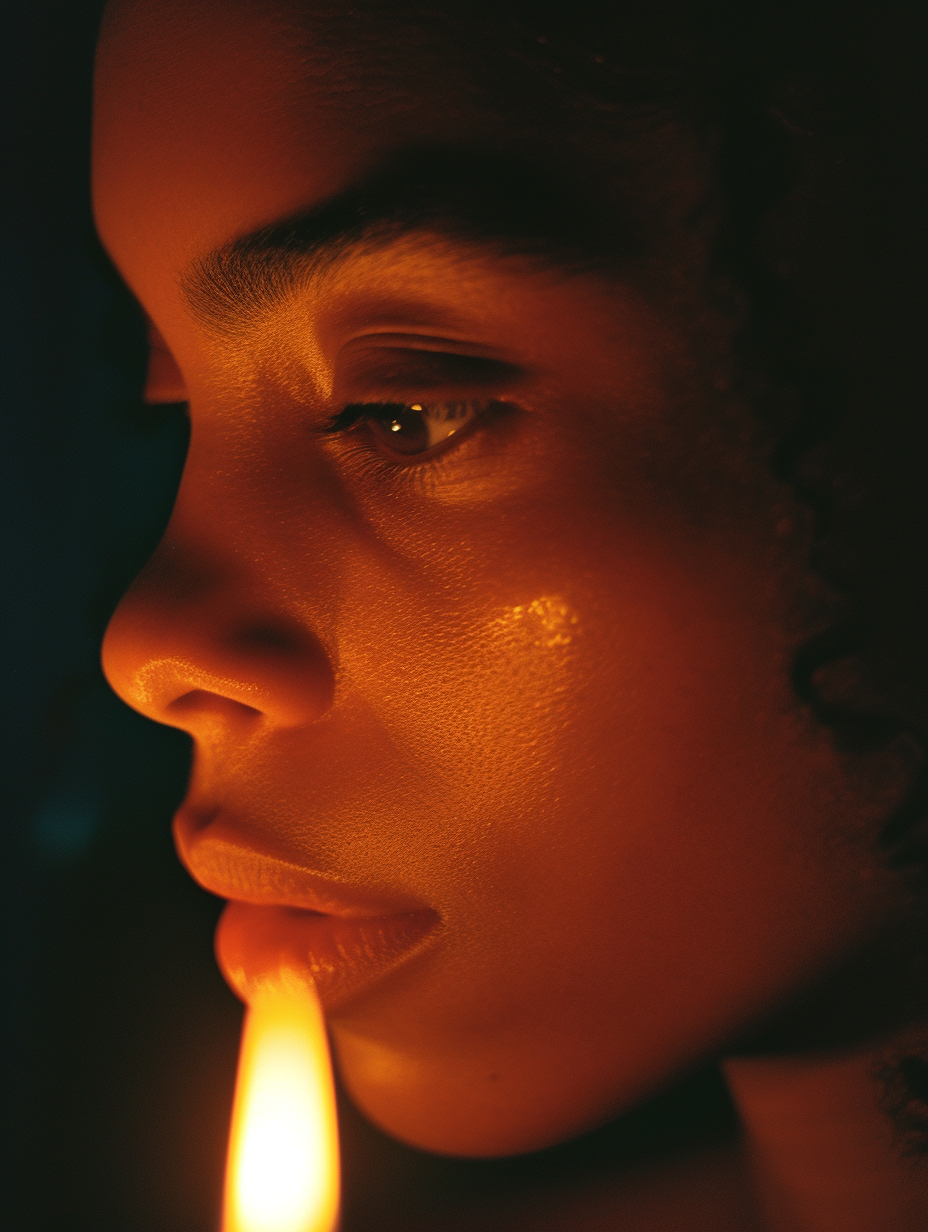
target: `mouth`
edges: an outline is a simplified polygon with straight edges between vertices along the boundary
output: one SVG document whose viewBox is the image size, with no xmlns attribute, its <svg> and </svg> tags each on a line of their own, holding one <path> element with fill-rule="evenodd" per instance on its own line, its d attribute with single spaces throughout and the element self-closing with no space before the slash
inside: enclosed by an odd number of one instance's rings
<svg viewBox="0 0 928 1232">
<path fill-rule="evenodd" d="M 404 896 L 341 883 L 215 832 L 213 826 L 192 830 L 179 816 L 176 828 L 177 846 L 183 863 L 197 882 L 211 892 L 230 900 L 223 913 L 216 934 L 216 955 L 226 981 L 246 1003 L 260 986 L 289 979 L 313 983 L 327 1012 L 339 1008 L 421 951 L 441 920 L 436 912 Z"/>
</svg>

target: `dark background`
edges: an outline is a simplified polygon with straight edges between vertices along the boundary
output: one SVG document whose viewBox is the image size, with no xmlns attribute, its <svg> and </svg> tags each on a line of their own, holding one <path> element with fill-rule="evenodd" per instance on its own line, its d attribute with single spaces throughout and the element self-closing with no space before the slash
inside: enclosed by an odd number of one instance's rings
<svg viewBox="0 0 928 1232">
<path fill-rule="evenodd" d="M 211 935 L 219 904 L 192 885 L 175 860 L 167 827 L 187 774 L 187 739 L 135 716 L 108 691 L 99 670 L 97 649 L 109 612 L 162 531 L 183 460 L 186 421 L 176 412 L 140 407 L 143 349 L 139 315 L 92 241 L 87 182 L 89 91 L 97 5 L 76 0 L 35 0 L 6 7 L 2 47 L 4 208 L 2 250 L 4 733 L 3 984 L 3 1225 L 20 1232 L 211 1232 L 215 1229 L 241 1010 L 212 964 Z M 922 324 L 924 254 L 917 154 L 921 139 L 917 6 L 898 3 L 855 9 L 819 5 L 822 77 L 840 118 L 821 145 L 794 252 L 829 363 L 842 374 L 848 410 L 839 446 L 851 475 L 865 458 L 871 477 L 849 501 L 847 517 L 859 533 L 858 577 L 883 630 L 874 649 L 885 693 L 916 718 L 924 672 L 924 608 L 901 596 L 925 537 Z M 345 1110 L 346 1232 L 436 1230 L 449 1206 L 467 1211 L 466 1227 L 497 1226 L 488 1212 L 523 1191 L 570 1185 L 689 1139 L 697 1122 L 722 1139 L 733 1128 L 730 1111 L 712 1076 L 697 1076 L 673 1094 L 580 1143 L 509 1164 L 440 1162 L 389 1143 Z"/>
</svg>

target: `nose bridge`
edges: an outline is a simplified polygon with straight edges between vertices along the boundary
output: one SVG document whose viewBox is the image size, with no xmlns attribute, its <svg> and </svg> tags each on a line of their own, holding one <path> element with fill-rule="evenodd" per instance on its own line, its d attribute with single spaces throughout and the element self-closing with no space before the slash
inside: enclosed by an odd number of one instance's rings
<svg viewBox="0 0 928 1232">
<path fill-rule="evenodd" d="M 106 633 L 103 650 L 103 667 L 114 690 L 131 706 L 152 718 L 198 735 L 219 722 L 247 727 L 262 721 L 283 727 L 303 726 L 319 720 L 333 702 L 335 676 L 333 664 L 316 629 L 307 622 L 305 603 L 288 601 L 285 591 L 269 575 L 274 563 L 258 550 L 253 557 L 223 546 L 220 525 L 210 537 L 198 523 L 196 535 L 185 533 L 189 523 L 181 500 L 163 541 L 119 605 Z"/>
</svg>

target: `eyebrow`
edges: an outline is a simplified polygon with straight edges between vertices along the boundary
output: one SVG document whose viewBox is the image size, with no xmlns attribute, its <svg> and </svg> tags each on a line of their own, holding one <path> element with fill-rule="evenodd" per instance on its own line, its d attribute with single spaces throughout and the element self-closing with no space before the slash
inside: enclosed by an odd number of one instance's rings
<svg viewBox="0 0 928 1232">
<path fill-rule="evenodd" d="M 500 256 L 524 256 L 543 267 L 557 267 L 573 274 L 627 263 L 637 249 L 631 227 L 581 197 L 566 179 L 509 154 L 441 147 L 401 152 L 360 182 L 314 208 L 263 227 L 223 245 L 193 263 L 181 277 L 181 290 L 192 315 L 213 334 L 228 335 L 241 332 L 307 284 L 309 278 L 353 249 L 385 245 L 418 231 L 489 249 Z"/>
</svg>

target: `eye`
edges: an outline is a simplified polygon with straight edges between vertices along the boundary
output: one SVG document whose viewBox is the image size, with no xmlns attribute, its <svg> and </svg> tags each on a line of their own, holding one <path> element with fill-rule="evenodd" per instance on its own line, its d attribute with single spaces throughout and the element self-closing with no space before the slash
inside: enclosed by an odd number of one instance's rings
<svg viewBox="0 0 928 1232">
<path fill-rule="evenodd" d="M 343 432 L 364 424 L 377 443 L 387 452 L 404 456 L 415 456 L 429 452 L 472 423 L 488 410 L 490 403 L 486 400 L 446 401 L 430 403 L 361 403 L 348 406 L 334 418 L 327 428 L 327 432 Z"/>
</svg>

